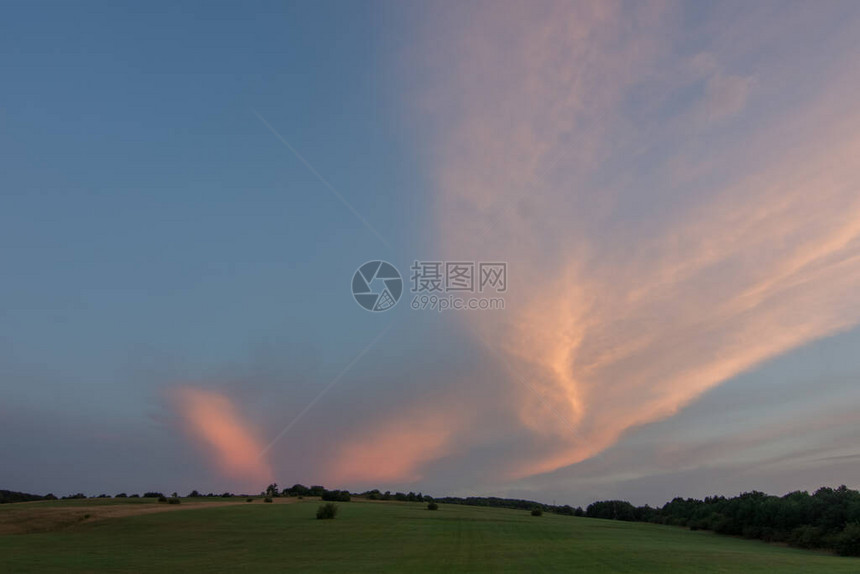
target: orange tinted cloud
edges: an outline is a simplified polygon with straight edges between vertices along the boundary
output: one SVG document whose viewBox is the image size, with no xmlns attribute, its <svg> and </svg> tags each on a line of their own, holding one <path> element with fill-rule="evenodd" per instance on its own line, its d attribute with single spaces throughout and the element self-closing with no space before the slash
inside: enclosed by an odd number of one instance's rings
<svg viewBox="0 0 860 574">
<path fill-rule="evenodd" d="M 516 374 L 502 384 L 522 428 L 534 438 L 534 450 L 517 452 L 510 466 L 511 477 L 542 473 L 581 461 L 609 447 L 632 428 L 673 415 L 706 390 L 777 355 L 858 324 L 860 317 L 860 115 L 854 99 L 860 80 L 849 60 L 833 63 L 833 73 L 820 77 L 824 90 L 798 107 L 775 109 L 755 100 L 761 94 L 778 97 L 780 84 L 797 76 L 789 64 L 781 77 L 736 72 L 720 55 L 674 55 L 662 40 L 673 35 L 673 16 L 662 3 L 622 5 L 610 3 L 491 4 L 449 41 L 457 47 L 436 96 L 440 122 L 437 208 L 442 250 L 449 259 L 508 260 L 510 277 L 505 312 L 464 315 L 483 341 L 506 354 Z M 699 97 L 668 111 L 665 105 L 674 90 Z M 744 112 L 759 105 L 755 123 Z M 788 31 L 797 23 L 781 21 Z M 742 52 L 735 44 L 725 51 Z"/>
<path fill-rule="evenodd" d="M 272 480 L 272 471 L 267 461 L 260 456 L 263 446 L 256 436 L 250 424 L 244 420 L 228 397 L 215 391 L 189 387 L 182 387 L 172 391 L 172 396 L 176 402 L 183 425 L 188 435 L 200 444 L 213 461 L 214 466 L 226 477 L 260 488 Z"/>
<path fill-rule="evenodd" d="M 458 419 L 451 410 L 424 405 L 423 408 L 392 416 L 372 425 L 368 430 L 360 431 L 338 445 L 326 474 L 333 483 L 367 483 L 384 484 L 388 482 L 413 482 L 421 479 L 423 466 L 452 452 L 454 447 L 453 439 L 458 429 Z"/>
</svg>

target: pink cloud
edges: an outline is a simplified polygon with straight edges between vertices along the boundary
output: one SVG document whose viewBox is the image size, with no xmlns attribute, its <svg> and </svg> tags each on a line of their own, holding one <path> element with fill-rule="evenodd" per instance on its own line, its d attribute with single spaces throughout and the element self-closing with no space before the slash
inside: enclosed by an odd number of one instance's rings
<svg viewBox="0 0 860 574">
<path fill-rule="evenodd" d="M 171 393 L 182 422 L 183 428 L 189 437 L 196 442 L 222 475 L 255 489 L 262 488 L 272 480 L 273 474 L 268 462 L 261 455 L 263 447 L 252 424 L 242 417 L 229 397 L 216 391 L 185 386 L 174 389 Z"/>
</svg>

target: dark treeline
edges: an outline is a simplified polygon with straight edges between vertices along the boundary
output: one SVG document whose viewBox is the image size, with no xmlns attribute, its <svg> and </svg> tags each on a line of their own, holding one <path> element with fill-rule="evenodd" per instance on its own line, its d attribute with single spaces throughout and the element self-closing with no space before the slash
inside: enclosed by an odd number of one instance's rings
<svg viewBox="0 0 860 574">
<path fill-rule="evenodd" d="M 827 487 L 820 488 L 812 495 L 804 491 L 793 492 L 781 497 L 773 496 L 755 491 L 728 498 L 721 496 L 708 497 L 703 500 L 676 498 L 659 509 L 646 506 L 636 507 L 625 501 L 600 501 L 587 506 L 586 517 L 647 522 L 688 527 L 693 530 L 708 530 L 723 534 L 783 543 L 802 548 L 832 550 L 841 555 L 860 556 L 860 493 L 843 485 L 835 489 Z"/>
<path fill-rule="evenodd" d="M 548 512 L 565 515 L 576 516 L 584 516 L 582 508 L 575 508 L 568 505 L 554 505 L 542 504 L 534 501 L 519 499 L 513 499 L 493 497 L 442 497 L 434 500 L 442 503 L 505 508 L 521 510 L 532 510 L 537 509 Z"/>
<path fill-rule="evenodd" d="M 6 503 L 25 502 L 36 501 L 45 499 L 45 496 L 7 490 L 0 490 L 0 504 Z"/>
</svg>

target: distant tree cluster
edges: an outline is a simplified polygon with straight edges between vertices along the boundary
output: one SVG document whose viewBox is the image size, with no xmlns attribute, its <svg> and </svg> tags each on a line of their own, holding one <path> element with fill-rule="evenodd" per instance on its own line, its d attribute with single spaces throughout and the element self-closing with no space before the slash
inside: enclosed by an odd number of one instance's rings
<svg viewBox="0 0 860 574">
<path fill-rule="evenodd" d="M 835 489 L 827 487 L 820 488 L 812 495 L 804 491 L 793 492 L 781 497 L 771 496 L 754 490 L 729 499 L 722 496 L 708 497 L 703 500 L 676 498 L 661 508 L 635 507 L 627 501 L 600 501 L 589 505 L 586 512 L 587 517 L 647 522 L 688 527 L 693 530 L 710 530 L 716 533 L 783 543 L 806 549 L 828 549 L 847 556 L 860 556 L 860 493 L 843 485 Z"/>
<path fill-rule="evenodd" d="M 434 500 L 442 503 L 466 505 L 471 506 L 480 506 L 505 508 L 530 511 L 538 509 L 544 512 L 573 516 L 583 516 L 585 512 L 580 508 L 575 508 L 568 505 L 551 505 L 538 503 L 530 500 L 501 498 L 497 497 L 468 497 L 464 498 L 456 497 L 442 497 Z"/>
<path fill-rule="evenodd" d="M 340 502 L 350 502 L 352 494 L 347 490 L 330 490 L 320 485 L 315 485 L 308 487 L 301 484 L 296 484 L 289 488 L 286 488 L 278 493 L 277 484 L 272 484 L 267 490 L 267 494 L 271 496 L 300 497 L 311 496 L 320 497 L 323 501 Z"/>
<path fill-rule="evenodd" d="M 36 501 L 45 499 L 48 497 L 26 493 L 7 490 L 0 490 L 0 504 L 8 503 L 25 502 Z M 52 495 L 49 495 L 55 499 L 57 498 Z"/>
<path fill-rule="evenodd" d="M 392 500 L 406 502 L 430 502 L 434 500 L 433 497 L 424 495 L 420 492 L 417 493 L 413 492 L 406 493 L 398 492 L 392 493 L 389 491 L 382 492 L 377 489 L 373 489 L 359 494 L 359 496 L 372 500 Z"/>
<path fill-rule="evenodd" d="M 321 497 L 326 491 L 326 487 L 319 485 L 315 485 L 308 487 L 301 484 L 296 484 L 291 487 L 283 490 L 280 494 L 282 496 L 314 496 Z"/>
<path fill-rule="evenodd" d="M 321 496 L 322 501 L 343 502 L 348 502 L 352 499 L 349 490 L 325 490 Z"/>
</svg>

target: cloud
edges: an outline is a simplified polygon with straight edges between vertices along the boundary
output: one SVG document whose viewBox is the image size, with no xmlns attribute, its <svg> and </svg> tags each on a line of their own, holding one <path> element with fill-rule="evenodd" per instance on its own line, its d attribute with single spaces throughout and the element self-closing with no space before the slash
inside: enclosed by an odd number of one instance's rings
<svg viewBox="0 0 860 574">
<path fill-rule="evenodd" d="M 225 395 L 216 391 L 185 386 L 173 389 L 170 393 L 181 420 L 183 428 L 189 437 L 198 443 L 221 474 L 226 477 L 256 489 L 272 480 L 273 474 L 268 462 L 261 456 L 263 446 L 251 424 L 242 418 L 231 400 Z"/>
<path fill-rule="evenodd" d="M 438 398 L 401 410 L 393 414 L 383 415 L 381 419 L 356 432 L 348 439 L 338 442 L 325 474 L 327 479 L 338 484 L 385 484 L 414 482 L 423 478 L 422 467 L 430 462 L 436 461 L 458 449 L 455 439 L 462 430 L 463 412 L 446 397 Z"/>
<path fill-rule="evenodd" d="M 814 99 L 765 113 L 755 122 L 739 122 L 754 83 L 770 92 L 798 71 L 789 67 L 775 75 L 738 73 L 716 53 L 705 58 L 675 53 L 665 38 L 677 36 L 675 13 L 664 4 L 577 3 L 495 4 L 462 17 L 467 22 L 450 41 L 457 58 L 443 53 L 431 108 L 437 132 L 434 172 L 440 249 L 448 258 L 509 261 L 510 284 L 505 314 L 468 314 L 466 321 L 478 338 L 508 357 L 513 375 L 499 384 L 534 448 L 510 453 L 510 478 L 548 472 L 587 459 L 613 445 L 630 429 L 671 416 L 709 389 L 776 356 L 860 323 L 860 197 L 857 193 L 860 114 L 852 100 L 860 81 L 842 72 L 829 75 Z M 696 79 L 664 73 L 685 68 L 707 78 L 702 95 L 690 95 L 689 84 Z M 720 133 L 684 120 L 692 109 L 721 124 Z"/>
</svg>

